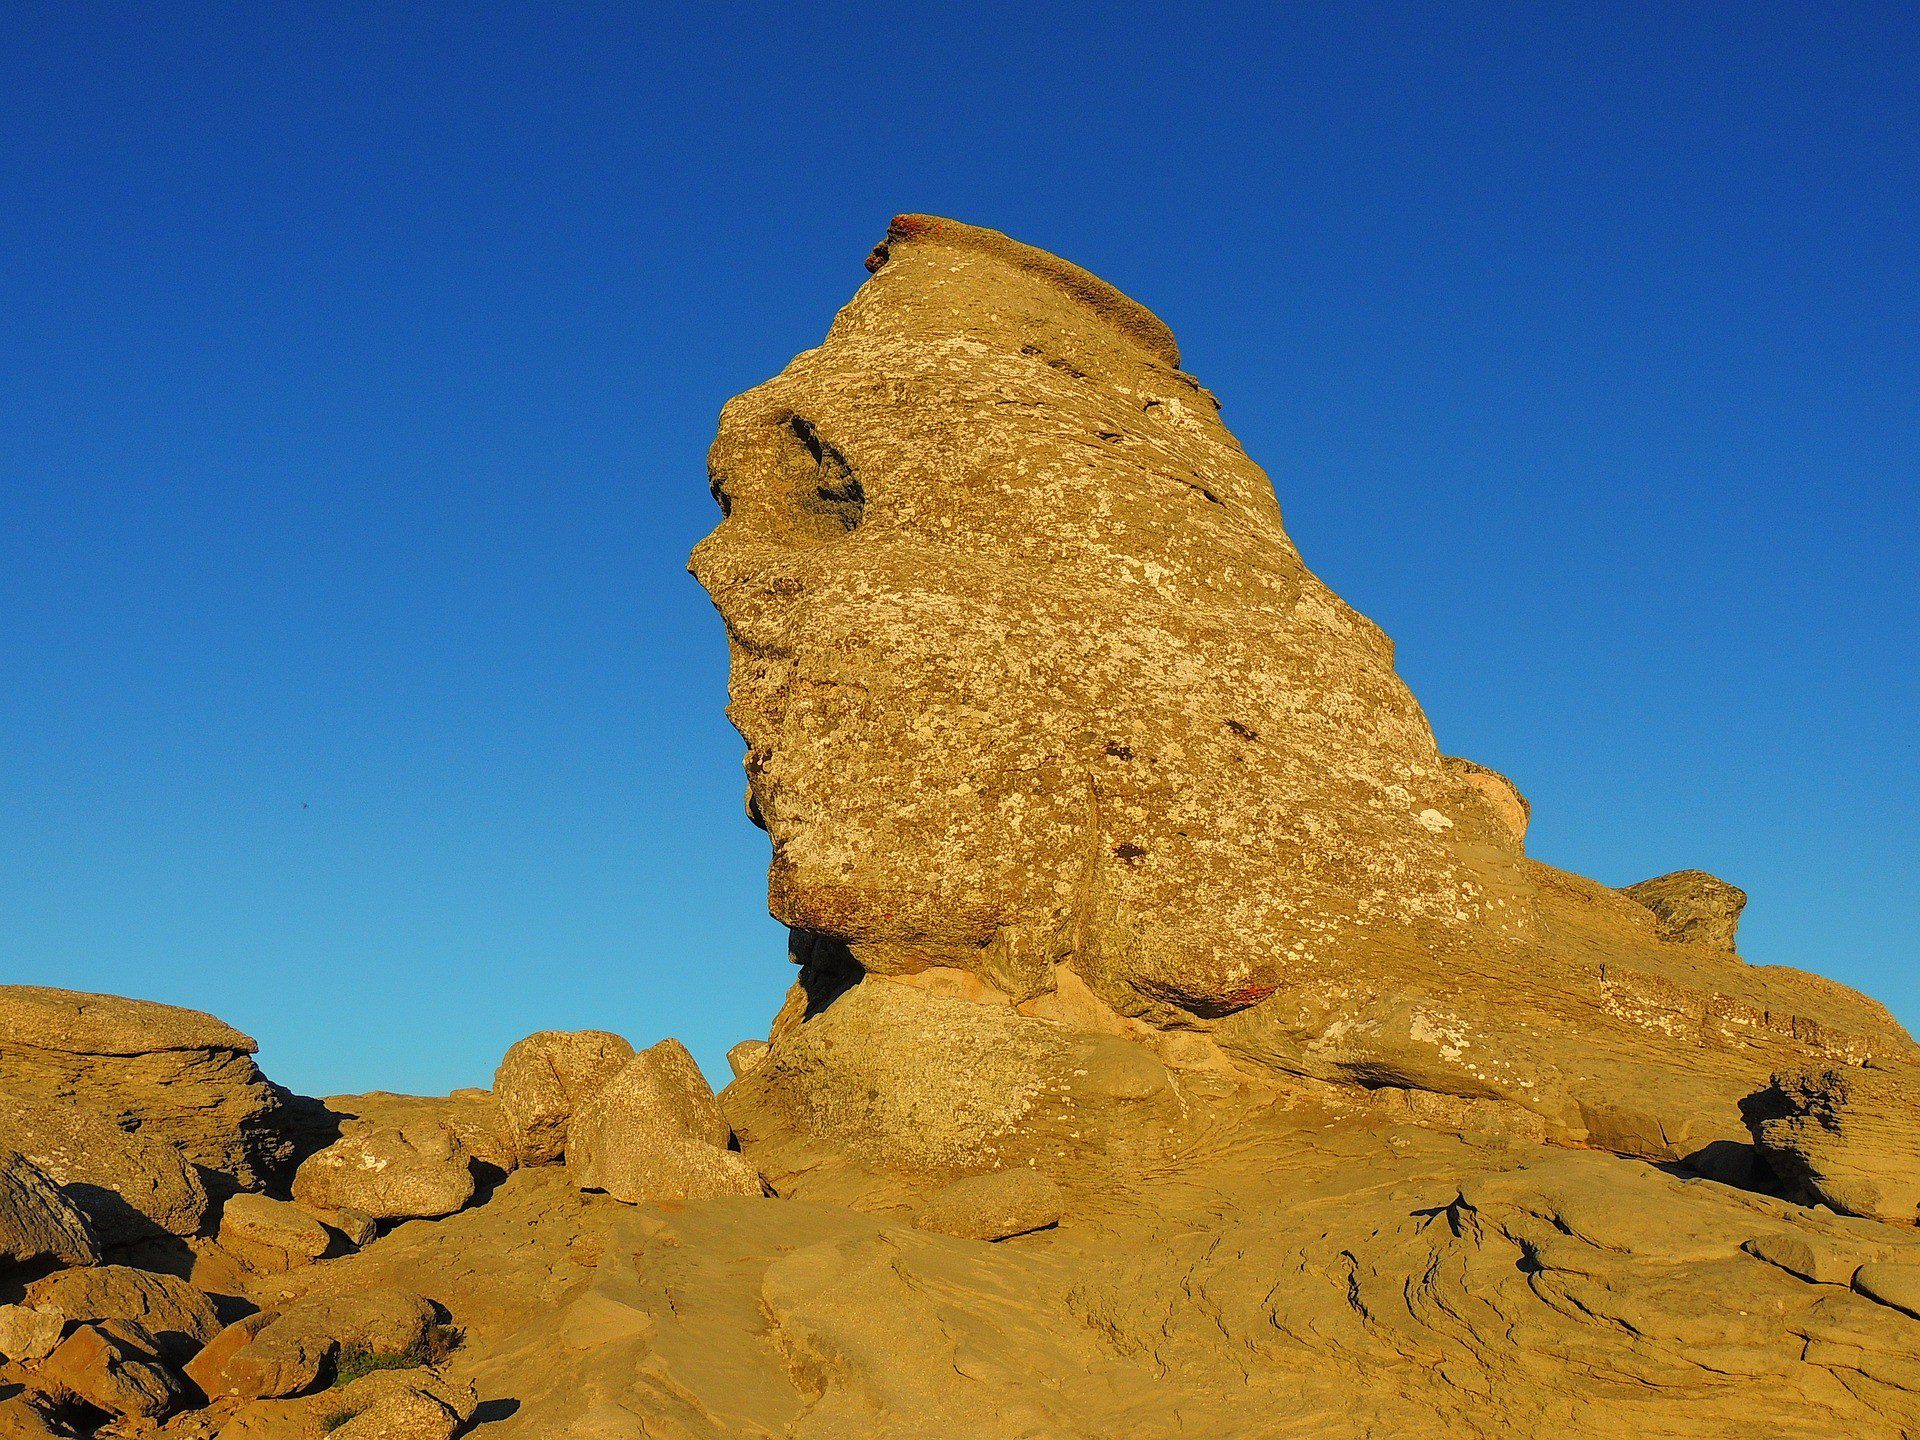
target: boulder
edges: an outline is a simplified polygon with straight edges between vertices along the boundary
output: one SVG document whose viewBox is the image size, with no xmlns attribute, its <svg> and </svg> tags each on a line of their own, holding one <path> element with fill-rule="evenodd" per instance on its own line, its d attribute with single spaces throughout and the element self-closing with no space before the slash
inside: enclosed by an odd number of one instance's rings
<svg viewBox="0 0 1920 1440">
<path fill-rule="evenodd" d="M 274 1273 L 310 1263 L 325 1254 L 332 1240 L 325 1226 L 298 1206 L 257 1194 L 239 1194 L 230 1198 L 223 1209 L 218 1237 L 221 1246 L 255 1272 Z"/>
<path fill-rule="evenodd" d="M 769 1041 L 750 1039 L 739 1042 L 728 1050 L 727 1059 L 733 1075 L 737 1078 L 748 1073 L 766 1057 L 769 1049 Z"/>
<path fill-rule="evenodd" d="M 447 1130 L 474 1160 L 503 1174 L 512 1171 L 519 1164 L 513 1131 L 502 1106 L 490 1091 L 469 1087 L 445 1096 L 416 1096 L 379 1092 L 329 1097 L 323 1104 L 336 1117 L 341 1137 L 376 1128 L 400 1129 L 424 1123 L 436 1124 Z"/>
<path fill-rule="evenodd" d="M 301 1394 L 320 1382 L 343 1351 L 359 1351 L 387 1357 L 405 1356 L 421 1343 L 437 1318 L 432 1303 L 417 1294 L 387 1286 L 305 1298 L 276 1311 L 264 1311 L 228 1326 L 186 1367 L 186 1375 L 210 1398 L 274 1398 Z"/>
<path fill-rule="evenodd" d="M 1687 870 L 1652 878 L 1624 888 L 1622 892 L 1654 914 L 1658 937 L 1671 942 L 1702 945 L 1732 954 L 1739 920 L 1747 899 L 1744 891 L 1703 871 Z"/>
<path fill-rule="evenodd" d="M 678 1041 L 665 1040 L 636 1056 L 577 1107 L 565 1137 L 567 1174 L 582 1190 L 599 1191 L 626 1202 L 762 1194 L 758 1174 L 740 1155 L 727 1149 L 732 1130 L 691 1056 Z"/>
<path fill-rule="evenodd" d="M 722 1100 L 745 1151 L 780 1192 L 818 1167 L 818 1146 L 864 1169 L 947 1181 L 966 1175 L 1035 1165 L 1052 1171 L 1090 1151 L 1120 1164 L 1155 1164 L 1202 1124 L 1202 1109 L 1182 1101 L 1163 1062 L 1148 1048 L 1127 1039 L 870 976 L 800 1023 L 779 1027 L 765 1061 L 728 1087 Z"/>
<path fill-rule="evenodd" d="M 30 1362 L 46 1358 L 59 1343 L 65 1331 L 65 1322 L 59 1314 L 23 1305 L 0 1305 L 0 1356 L 10 1360 Z"/>
<path fill-rule="evenodd" d="M 1441 761 L 1447 771 L 1464 781 L 1467 787 L 1488 805 L 1516 844 L 1523 844 L 1529 826 L 1531 810 L 1530 803 L 1509 778 L 1500 772 L 1461 757 L 1446 756 Z"/>
<path fill-rule="evenodd" d="M 145 1133 L 129 1132 L 102 1114 L 72 1103 L 37 1100 L 0 1093 L 0 1146 L 11 1147 L 33 1160 L 86 1214 L 100 1243 L 108 1246 L 135 1244 L 163 1234 L 194 1237 L 205 1229 L 210 1203 L 198 1173 L 174 1143 Z"/>
<path fill-rule="evenodd" d="M 174 1143 L 188 1160 L 232 1188 L 259 1189 L 281 1172 L 293 1149 L 280 1125 L 283 1094 L 265 1080 L 254 1063 L 255 1041 L 209 1015 L 158 1003 L 36 986 L 0 986 L 0 1089 L 22 1097 L 75 1106 L 105 1117 L 120 1127 Z"/>
<path fill-rule="evenodd" d="M 1654 908 L 1524 855 L 1525 803 L 1503 776 L 1443 755 L 1383 633 L 1314 575 L 1286 532 L 1272 483 L 1233 438 L 1164 323 L 1099 277 L 1000 234 L 934 216 L 900 216 L 870 261 L 871 275 L 818 344 L 723 409 L 708 474 L 722 517 L 690 563 L 723 616 L 732 654 L 728 712 L 745 739 L 751 815 L 771 833 L 769 903 L 802 957 L 829 946 L 871 978 L 965 973 L 979 1005 L 1020 1010 L 1057 992 L 1067 971 L 1111 1014 L 1170 1035 L 1202 1035 L 1234 1065 L 1284 1084 L 1298 1076 L 1368 1094 L 1419 1094 L 1407 1112 L 1451 1126 L 1463 1107 L 1503 1106 L 1515 1124 L 1563 1143 L 1676 1161 L 1743 1136 L 1736 1106 L 1776 1069 L 1807 1062 L 1920 1062 L 1920 1051 L 1882 1007 L 1844 988 L 1780 967 L 1749 967 L 1693 926 L 1683 947 Z"/>
<path fill-rule="evenodd" d="M 1774 1075 L 1770 1088 L 1750 1099 L 1743 1108 L 1758 1152 L 1775 1173 L 1803 1199 L 1823 1203 L 1843 1213 L 1908 1225 L 1920 1222 L 1920 1071 L 1893 1072 L 1859 1067 L 1817 1067 Z"/>
<path fill-rule="evenodd" d="M 105 1266 L 65 1271 L 42 1278 L 25 1288 L 25 1305 L 60 1317 L 64 1324 L 124 1322 L 135 1325 L 154 1339 L 159 1359 L 174 1367 L 184 1363 L 221 1329 L 212 1300 L 187 1282 L 172 1275 L 157 1274 L 122 1266 Z"/>
<path fill-rule="evenodd" d="M 182 1399 L 182 1389 L 168 1369 L 133 1336 L 111 1334 L 101 1326 L 84 1324 L 77 1327 L 33 1373 L 33 1384 L 43 1392 L 68 1397 L 113 1416 L 155 1421 L 176 1407 Z"/>
<path fill-rule="evenodd" d="M 493 1092 L 505 1114 L 521 1164 L 555 1163 L 562 1158 L 568 1127 L 577 1104 L 597 1090 L 635 1056 L 634 1048 L 625 1039 L 608 1031 L 540 1031 L 512 1045 L 495 1073 Z"/>
<path fill-rule="evenodd" d="M 961 1178 L 929 1196 L 916 1213 L 914 1223 L 918 1229 L 965 1239 L 996 1241 L 1056 1226 L 1063 1215 L 1064 1198 L 1057 1184 L 1030 1169 L 1016 1168 Z"/>
<path fill-rule="evenodd" d="M 35 1163 L 14 1151 L 0 1147 L 0 1266 L 52 1263 L 62 1265 L 92 1265 L 100 1258 L 94 1235 L 83 1213 Z"/>
<path fill-rule="evenodd" d="M 468 1151 L 452 1132 L 436 1121 L 415 1121 L 399 1127 L 373 1127 L 352 1133 L 301 1162 L 291 1189 L 296 1203 L 320 1213 L 354 1210 L 380 1221 L 438 1217 L 456 1212 L 472 1199 L 476 1188 Z"/>
</svg>

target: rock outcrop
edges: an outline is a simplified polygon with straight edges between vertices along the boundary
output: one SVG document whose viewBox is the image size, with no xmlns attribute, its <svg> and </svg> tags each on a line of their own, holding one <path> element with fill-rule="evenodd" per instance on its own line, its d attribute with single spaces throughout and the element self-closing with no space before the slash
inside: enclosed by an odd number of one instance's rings
<svg viewBox="0 0 1920 1440">
<path fill-rule="evenodd" d="M 70 1101 L 32 1100 L 0 1092 L 0 1146 L 11 1147 L 33 1160 L 87 1215 L 102 1245 L 128 1245 L 163 1234 L 184 1237 L 199 1235 L 208 1223 L 209 1199 L 198 1172 L 174 1143 L 138 1131 L 128 1132 L 106 1116 Z"/>
<path fill-rule="evenodd" d="M 1085 271 L 988 231 L 903 216 L 823 345 L 726 409 L 712 470 L 725 521 L 694 557 L 733 642 L 733 713 L 748 741 L 749 809 L 774 839 L 770 892 L 799 973 L 766 1038 L 734 1046 L 720 1097 L 675 1040 L 637 1052 L 610 1032 L 541 1032 L 511 1048 L 487 1091 L 292 1098 L 259 1077 L 247 1038 L 197 1011 L 17 986 L 0 995 L 0 1437 L 178 1440 L 757 1440 L 1452 1436 L 1483 1440 L 1642 1435 L 1691 1440 L 1913 1440 L 1920 1427 L 1920 1052 L 1882 1009 L 1841 986 L 1734 954 L 1740 892 L 1696 871 L 1616 890 L 1527 858 L 1528 802 L 1503 774 L 1439 751 L 1380 634 L 1304 569 L 1262 474 L 1238 449 L 1157 319 Z"/>
<path fill-rule="evenodd" d="M 1127 1023 L 1206 1036 L 1245 1072 L 1440 1097 L 1440 1112 L 1503 1106 L 1515 1132 L 1671 1160 L 1746 1141 L 1737 1103 L 1792 1064 L 1914 1061 L 1916 1047 L 1879 1005 L 1811 975 L 1747 965 L 1718 945 L 1720 934 L 1524 856 L 1525 803 L 1502 776 L 1442 755 L 1382 633 L 1310 572 L 1284 530 L 1271 483 L 1239 447 L 1156 317 L 1094 276 L 999 234 L 928 216 L 898 218 L 824 342 L 724 408 L 709 475 L 724 518 L 691 562 L 724 618 L 732 650 L 731 716 L 746 740 L 750 814 L 771 833 L 770 906 L 809 945 L 839 947 L 871 982 L 964 971 L 999 1005 L 1032 1012 L 1071 983 Z M 742 1084 L 781 1065 L 801 1025 Z"/>
<path fill-rule="evenodd" d="M 289 1158 L 292 1146 L 280 1126 L 282 1094 L 265 1080 L 254 1063 L 255 1041 L 209 1015 L 157 1003 L 35 986 L 0 986 L 0 1090 L 28 1099 L 67 1104 L 109 1119 L 122 1128 L 173 1143 L 194 1164 L 228 1187 L 253 1190 L 273 1181 Z"/>
<path fill-rule="evenodd" d="M 1732 954 L 1740 916 L 1748 899 L 1744 891 L 1703 871 L 1690 870 L 1663 875 L 1627 887 L 1621 892 L 1654 914 L 1656 934 L 1663 940 L 1675 943 L 1703 945 Z"/>
</svg>

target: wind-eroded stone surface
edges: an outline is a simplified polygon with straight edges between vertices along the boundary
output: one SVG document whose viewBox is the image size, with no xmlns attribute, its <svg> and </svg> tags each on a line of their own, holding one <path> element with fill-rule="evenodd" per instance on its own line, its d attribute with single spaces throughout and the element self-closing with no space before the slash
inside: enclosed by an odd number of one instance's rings
<svg viewBox="0 0 1920 1440">
<path fill-rule="evenodd" d="M 1380 631 L 1311 574 L 1285 532 L 1271 483 L 1239 447 L 1159 320 L 1091 274 L 992 232 L 928 217 L 901 217 L 823 343 L 726 407 L 709 466 L 724 518 L 692 562 L 725 619 L 732 648 L 731 715 L 748 743 L 749 810 L 773 837 L 769 901 L 776 917 L 877 977 L 972 975 L 988 1000 L 1043 1014 L 1067 976 L 1116 1019 L 1163 1031 L 1203 1031 L 1243 1070 L 1436 1095 L 1452 1106 L 1504 1107 L 1519 1132 L 1667 1159 L 1746 1139 L 1736 1104 L 1782 1067 L 1913 1057 L 1912 1042 L 1878 1004 L 1806 973 L 1749 966 L 1729 952 L 1731 928 L 1675 927 L 1643 903 L 1525 857 L 1526 801 L 1496 771 L 1444 758 Z"/>
</svg>

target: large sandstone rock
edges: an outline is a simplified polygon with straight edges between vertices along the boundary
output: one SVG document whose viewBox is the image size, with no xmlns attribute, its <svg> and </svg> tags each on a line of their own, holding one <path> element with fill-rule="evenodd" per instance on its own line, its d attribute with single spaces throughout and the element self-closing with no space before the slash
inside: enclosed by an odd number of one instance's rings
<svg viewBox="0 0 1920 1440">
<path fill-rule="evenodd" d="M 555 1163 L 562 1158 L 569 1123 L 577 1105 L 596 1091 L 633 1058 L 636 1051 L 624 1038 L 606 1031 L 540 1031 L 511 1046 L 494 1075 L 494 1093 L 506 1117 L 521 1164 Z"/>
<path fill-rule="evenodd" d="M 1748 1101 L 1747 1114 L 1757 1148 L 1768 1165 L 1803 1197 L 1843 1212 L 1911 1226 L 1920 1222 L 1920 1071 L 1893 1073 L 1856 1066 L 1807 1069 L 1775 1076 L 1771 1088 Z"/>
<path fill-rule="evenodd" d="M 453 1213 L 472 1200 L 476 1188 L 469 1154 L 456 1135 L 438 1121 L 417 1121 L 395 1127 L 378 1126 L 354 1132 L 304 1160 L 293 1178 L 293 1200 L 320 1215 L 355 1210 L 380 1221 L 438 1217 Z"/>
<path fill-rule="evenodd" d="M 564 1143 L 568 1175 L 583 1189 L 602 1192 L 625 1202 L 762 1194 L 758 1173 L 740 1155 L 727 1149 L 732 1129 L 690 1054 L 675 1040 L 666 1040 L 637 1055 L 576 1107 Z"/>
<path fill-rule="evenodd" d="M 119 1266 L 64 1271 L 37 1281 L 25 1289 L 24 1302 L 28 1307 L 59 1316 L 65 1324 L 125 1322 L 139 1327 L 156 1342 L 158 1357 L 170 1365 L 182 1365 L 221 1329 L 217 1314 L 210 1298 L 179 1277 Z"/>
<path fill-rule="evenodd" d="M 98 1112 L 70 1102 L 36 1100 L 0 1093 L 0 1145 L 20 1151 L 44 1170 L 87 1215 L 99 1240 L 106 1245 L 132 1244 L 164 1233 L 187 1238 L 201 1233 L 208 1219 L 209 1199 L 198 1174 L 175 1143 L 140 1132 L 130 1132 Z"/>
<path fill-rule="evenodd" d="M 0 988 L 0 1089 L 25 1098 L 73 1105 L 177 1146 L 187 1159 L 231 1186 L 253 1190 L 268 1183 L 289 1159 L 292 1146 L 280 1127 L 281 1093 L 266 1081 L 252 1060 L 256 1042 L 207 1014 L 151 1002 L 34 986 L 4 986 Z"/>
<path fill-rule="evenodd" d="M 91 1265 L 100 1259 L 94 1235 L 83 1213 L 37 1165 L 19 1153 L 0 1147 L 0 1267 L 50 1262 L 63 1265 Z"/>
<path fill-rule="evenodd" d="M 691 562 L 723 616 L 733 651 L 729 714 L 746 738 L 750 814 L 771 833 L 770 907 L 804 942 L 841 945 L 867 974 L 896 977 L 957 969 L 1020 1008 L 1045 998 L 1069 970 L 1113 1013 L 1168 1031 L 1201 1032 L 1254 1071 L 1508 1107 L 1559 1141 L 1670 1159 L 1745 1140 L 1736 1105 L 1789 1064 L 1920 1058 L 1884 1008 L 1828 981 L 1668 939 L 1648 906 L 1523 855 L 1524 802 L 1499 776 L 1442 755 L 1422 711 L 1394 670 L 1392 642 L 1309 571 L 1284 530 L 1271 482 L 1238 446 L 1158 319 L 1096 277 L 1003 235 L 927 216 L 900 217 L 822 344 L 725 408 L 708 469 L 724 519 Z"/>
</svg>

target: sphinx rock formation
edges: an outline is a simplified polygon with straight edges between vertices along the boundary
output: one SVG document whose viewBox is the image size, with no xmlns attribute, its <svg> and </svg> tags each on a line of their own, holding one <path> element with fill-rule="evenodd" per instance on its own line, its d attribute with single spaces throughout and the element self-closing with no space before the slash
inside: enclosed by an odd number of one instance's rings
<svg viewBox="0 0 1920 1440">
<path fill-rule="evenodd" d="M 724 617 L 733 656 L 729 714 L 747 743 L 748 811 L 771 835 L 770 908 L 795 933 L 803 984 L 729 1108 L 744 1137 L 766 1113 L 821 1112 L 799 1071 L 842 1065 L 857 1106 L 866 1061 L 852 1042 L 827 1059 L 799 1055 L 801 1024 L 834 1028 L 832 997 L 863 978 L 1145 1041 L 1176 1066 L 1202 1066 L 1252 1084 L 1323 1082 L 1389 1096 L 1445 1124 L 1493 1123 L 1515 1134 L 1669 1160 L 1747 1143 L 1738 1103 L 1796 1066 L 1911 1065 L 1915 1047 L 1880 1005 L 1815 975 L 1747 964 L 1731 952 L 1740 892 L 1693 872 L 1620 893 L 1525 855 L 1526 800 L 1496 771 L 1442 754 L 1383 633 L 1315 578 L 1286 534 L 1270 480 L 1241 450 L 1160 320 L 1092 274 L 994 232 L 928 216 L 900 216 L 868 263 L 872 274 L 818 346 L 724 408 L 709 473 L 724 518 L 690 565 Z M 820 1123 L 869 1149 L 875 1116 L 839 1115 Z M 949 1066 L 947 1110 L 966 1112 L 973 1076 Z M 922 1090 L 940 1089 L 943 1049 L 918 1055 Z"/>
</svg>

